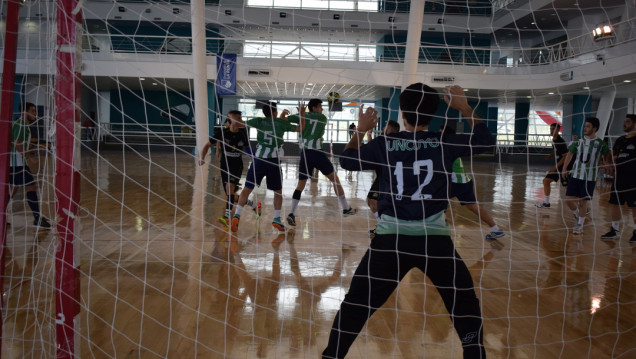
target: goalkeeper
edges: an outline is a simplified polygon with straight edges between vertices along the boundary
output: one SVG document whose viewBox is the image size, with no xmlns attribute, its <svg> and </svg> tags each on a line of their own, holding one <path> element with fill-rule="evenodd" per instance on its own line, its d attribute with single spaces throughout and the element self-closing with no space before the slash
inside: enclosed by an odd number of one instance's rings
<svg viewBox="0 0 636 359">
<path fill-rule="evenodd" d="M 442 142 L 440 133 L 428 131 L 428 126 L 440 103 L 437 91 L 421 83 L 408 86 L 400 95 L 400 107 L 406 130 L 390 137 L 380 136 L 361 147 L 362 135 L 377 124 L 377 111 L 370 107 L 364 114 L 361 108 L 357 132 L 346 147 L 339 162 L 344 169 L 360 171 L 368 163 L 378 163 L 383 167 L 378 205 L 381 220 L 378 224 L 376 234 L 355 272 L 349 289 L 334 320 L 327 347 L 323 353 L 323 358 L 343 358 L 368 319 L 384 304 L 406 274 L 413 268 L 421 269 L 437 288 L 448 311 L 463 348 L 463 358 L 486 358 L 483 342 L 483 327 L 479 301 L 476 295 L 470 272 L 454 247 L 444 213 L 448 205 L 448 177 L 454 161 L 462 155 L 481 152 L 494 144 L 493 138 L 483 121 L 473 119 L 475 115 L 460 86 L 448 87 L 446 101 L 450 107 L 459 110 L 473 128 L 473 135 L 450 135 Z"/>
</svg>

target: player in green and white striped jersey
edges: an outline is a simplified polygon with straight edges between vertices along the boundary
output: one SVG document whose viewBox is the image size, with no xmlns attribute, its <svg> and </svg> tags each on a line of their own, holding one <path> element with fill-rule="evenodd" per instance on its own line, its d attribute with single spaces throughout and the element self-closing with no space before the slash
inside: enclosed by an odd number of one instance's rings
<svg viewBox="0 0 636 359">
<path fill-rule="evenodd" d="M 285 132 L 301 132 L 304 125 L 305 106 L 299 103 L 300 124 L 296 126 L 283 119 L 277 117 L 277 106 L 276 102 L 271 102 L 263 107 L 264 118 L 256 118 L 246 121 L 246 126 L 258 129 L 257 147 L 254 153 L 254 159 L 248 170 L 244 188 L 241 192 L 231 224 L 231 231 L 237 233 L 241 212 L 255 186 L 260 184 L 263 178 L 267 178 L 267 189 L 274 191 L 274 218 L 271 224 L 280 231 L 284 231 L 285 227 L 280 219 L 280 212 L 282 205 L 282 176 L 279 159 L 279 153 L 284 141 L 283 136 Z"/>
<path fill-rule="evenodd" d="M 311 99 L 308 104 L 309 111 L 305 115 L 305 127 L 301 135 L 300 144 L 301 148 L 298 183 L 292 197 L 291 209 L 287 219 L 288 224 L 296 226 L 295 212 L 308 179 L 316 168 L 332 182 L 336 194 L 340 203 L 344 216 L 354 215 L 357 211 L 351 208 L 347 202 L 344 192 L 334 168 L 331 162 L 322 148 L 322 140 L 328 120 L 323 114 L 322 103 L 321 99 Z M 298 123 L 300 119 L 298 115 L 287 116 L 290 123 Z"/>
<path fill-rule="evenodd" d="M 566 171 L 561 172 L 564 179 L 570 177 L 566 193 L 566 202 L 568 206 L 572 211 L 577 224 L 573 230 L 573 234 L 581 234 L 583 230 L 583 226 L 587 209 L 587 201 L 591 200 L 594 190 L 597 173 L 601 165 L 601 158 L 605 164 L 609 163 L 609 159 L 610 149 L 604 141 L 596 136 L 600 123 L 599 119 L 594 117 L 585 118 L 584 133 L 584 137 L 571 144 L 569 148 L 569 152 L 565 160 L 564 168 L 567 168 L 572 160 L 576 156 L 573 168 L 570 172 Z M 575 201 L 578 200 L 578 209 Z"/>
</svg>

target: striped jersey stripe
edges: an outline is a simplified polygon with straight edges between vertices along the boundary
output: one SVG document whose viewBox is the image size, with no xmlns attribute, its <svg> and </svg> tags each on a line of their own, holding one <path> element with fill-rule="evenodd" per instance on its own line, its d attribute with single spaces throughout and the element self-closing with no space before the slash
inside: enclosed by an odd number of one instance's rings
<svg viewBox="0 0 636 359">
<path fill-rule="evenodd" d="M 596 181 L 596 177 L 601 159 L 602 156 L 609 154 L 609 148 L 605 142 L 599 138 L 590 139 L 586 138 L 581 138 L 570 146 L 569 151 L 574 153 L 576 159 L 572 171 L 572 177 L 578 179 L 588 181 Z"/>
</svg>

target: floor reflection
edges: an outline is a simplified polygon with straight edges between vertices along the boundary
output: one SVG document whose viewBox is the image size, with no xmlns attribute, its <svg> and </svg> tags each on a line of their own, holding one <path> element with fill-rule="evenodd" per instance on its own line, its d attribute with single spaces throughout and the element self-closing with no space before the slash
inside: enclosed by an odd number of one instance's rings
<svg viewBox="0 0 636 359">
<path fill-rule="evenodd" d="M 306 187 L 297 212 L 298 228 L 280 233 L 271 228 L 271 192 L 258 188 L 252 198 L 263 203 L 263 216 L 259 218 L 250 213 L 243 216 L 238 234 L 223 231 L 217 220 L 225 207 L 217 168 L 210 166 L 202 236 L 192 236 L 191 209 L 194 160 L 186 153 L 139 154 L 114 151 L 97 158 L 90 154 L 82 157 L 82 205 L 78 241 L 81 276 L 80 350 L 83 357 L 130 357 L 281 358 L 318 357 L 326 343 L 328 332 L 355 270 L 369 243 L 368 232 L 376 223 L 366 206 L 366 196 L 374 174 L 337 171 L 351 205 L 359 209 L 357 216 L 341 218 L 333 188 L 323 176 Z M 636 246 L 628 244 L 626 235 L 618 241 L 602 241 L 597 238 L 609 228 L 608 186 L 599 185 L 583 235 L 572 235 L 573 218 L 560 200 L 565 189 L 553 186 L 552 209 L 537 209 L 533 204 L 543 196 L 541 182 L 546 169 L 475 161 L 471 164 L 481 204 L 490 211 L 506 236 L 491 242 L 484 240 L 486 229 L 471 212 L 454 203 L 448 213 L 456 246 L 471 271 L 482 306 L 487 350 L 490 357 L 526 358 L 591 357 L 627 357 L 633 352 L 636 293 Z M 19 193 L 9 208 L 11 227 L 7 230 L 3 353 L 6 357 L 49 356 L 54 350 L 54 323 L 50 314 L 54 305 L 55 231 L 37 231 L 29 225 L 29 214 Z M 414 357 L 460 357 L 460 346 L 438 293 L 421 272 L 411 271 L 382 308 L 377 311 L 352 348 L 349 358 Z M 296 184 L 297 161 L 288 160 L 283 167 L 285 210 Z M 47 196 L 42 209 L 46 216 L 54 213 L 52 197 Z M 45 194 L 52 194 L 52 184 L 39 177 Z M 192 275 L 192 268 L 200 268 L 200 275 Z"/>
</svg>

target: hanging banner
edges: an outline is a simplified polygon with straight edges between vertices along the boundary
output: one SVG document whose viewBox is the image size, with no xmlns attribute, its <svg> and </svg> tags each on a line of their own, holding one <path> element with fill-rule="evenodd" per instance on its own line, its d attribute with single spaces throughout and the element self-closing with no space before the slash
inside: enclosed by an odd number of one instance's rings
<svg viewBox="0 0 636 359">
<path fill-rule="evenodd" d="M 218 95 L 236 95 L 236 68 L 237 54 L 222 54 L 217 56 L 217 70 L 216 93 Z"/>
</svg>

